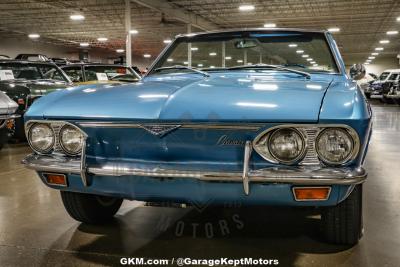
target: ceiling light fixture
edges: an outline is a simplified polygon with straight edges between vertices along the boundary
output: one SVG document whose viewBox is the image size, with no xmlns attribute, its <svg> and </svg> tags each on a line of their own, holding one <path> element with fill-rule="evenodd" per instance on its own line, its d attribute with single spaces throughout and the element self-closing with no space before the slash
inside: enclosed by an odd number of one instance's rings
<svg viewBox="0 0 400 267">
<path fill-rule="evenodd" d="M 70 16 L 70 19 L 76 21 L 81 21 L 85 19 L 85 17 L 83 15 L 79 14 L 74 14 Z"/>
<path fill-rule="evenodd" d="M 378 56 L 380 54 L 376 52 L 375 52 L 370 54 L 373 56 Z"/>
<path fill-rule="evenodd" d="M 336 32 L 340 32 L 340 28 L 336 27 L 332 27 L 334 28 L 329 28 L 328 31 L 333 33 Z"/>
<path fill-rule="evenodd" d="M 40 37 L 40 35 L 35 33 L 31 33 L 33 34 L 29 34 L 28 37 L 32 39 L 36 39 Z"/>
<path fill-rule="evenodd" d="M 146 58 L 150 58 L 152 56 L 149 54 L 144 54 L 143 57 Z"/>
<path fill-rule="evenodd" d="M 138 30 L 133 29 L 128 32 L 131 34 L 138 34 Z"/>
<path fill-rule="evenodd" d="M 255 6 L 253 5 L 241 5 L 240 7 L 239 5 L 239 10 L 242 11 L 251 11 L 255 9 Z"/>
<path fill-rule="evenodd" d="M 371 56 L 367 58 L 371 60 L 374 59 L 376 58 L 374 56 Z"/>
<path fill-rule="evenodd" d="M 383 51 L 385 49 L 382 47 L 378 47 L 374 49 L 377 51 Z"/>
<path fill-rule="evenodd" d="M 295 44 L 290 44 L 287 46 L 292 47 L 297 47 L 299 45 Z"/>
<path fill-rule="evenodd" d="M 387 35 L 394 35 L 398 34 L 398 31 L 387 31 Z"/>
<path fill-rule="evenodd" d="M 297 50 L 296 53 L 300 54 L 304 53 L 304 50 Z"/>
<path fill-rule="evenodd" d="M 391 42 L 388 40 L 382 40 L 378 42 L 382 44 L 387 44 Z"/>
<path fill-rule="evenodd" d="M 122 53 L 126 50 L 122 49 L 117 49 L 116 52 L 118 53 Z"/>
<path fill-rule="evenodd" d="M 216 52 L 213 52 L 209 53 L 209 56 L 216 56 L 218 54 Z"/>
<path fill-rule="evenodd" d="M 102 42 L 108 41 L 108 38 L 104 37 L 100 37 L 96 39 L 99 41 Z"/>
<path fill-rule="evenodd" d="M 84 47 L 88 47 L 89 45 L 89 43 L 85 42 L 79 44 L 81 45 L 79 46 Z"/>
<path fill-rule="evenodd" d="M 162 43 L 168 44 L 172 42 L 172 40 L 170 39 L 166 39 L 162 41 L 164 42 Z"/>
<path fill-rule="evenodd" d="M 274 23 L 266 23 L 265 25 L 264 23 L 264 28 L 275 28 L 276 26 L 276 24 Z"/>
</svg>

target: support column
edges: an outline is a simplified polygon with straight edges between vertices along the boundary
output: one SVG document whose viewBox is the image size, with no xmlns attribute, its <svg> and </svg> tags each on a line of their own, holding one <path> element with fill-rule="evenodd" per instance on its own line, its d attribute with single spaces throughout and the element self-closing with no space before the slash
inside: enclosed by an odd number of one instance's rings
<svg viewBox="0 0 400 267">
<path fill-rule="evenodd" d="M 191 67 L 192 65 L 192 56 L 191 43 L 188 43 L 188 66 Z M 191 32 L 191 24 L 187 24 L 187 33 L 190 34 Z"/>
<path fill-rule="evenodd" d="M 126 56 L 126 65 L 129 67 L 131 67 L 132 63 L 132 52 L 131 50 L 132 46 L 131 33 L 130 35 L 131 25 L 131 9 L 130 0 L 125 0 L 125 22 L 126 42 L 126 50 L 125 48 Z"/>
<path fill-rule="evenodd" d="M 221 52 L 222 56 L 222 67 L 225 68 L 226 66 L 226 61 L 225 63 L 226 58 L 225 60 L 226 55 L 225 51 L 226 45 L 224 40 L 222 43 L 222 54 Z"/>
</svg>

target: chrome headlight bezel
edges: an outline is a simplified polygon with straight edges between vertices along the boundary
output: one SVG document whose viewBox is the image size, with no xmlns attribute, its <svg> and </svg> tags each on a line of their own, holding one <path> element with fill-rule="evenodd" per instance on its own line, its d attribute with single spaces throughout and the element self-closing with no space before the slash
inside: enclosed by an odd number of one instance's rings
<svg viewBox="0 0 400 267">
<path fill-rule="evenodd" d="M 362 149 L 359 135 L 352 127 L 345 124 L 281 124 L 283 125 L 278 125 L 268 128 L 256 135 L 252 143 L 254 149 L 262 158 L 271 163 L 276 164 L 294 165 L 337 166 L 344 166 L 354 161 L 359 155 L 360 150 Z M 281 162 L 275 159 L 271 154 L 265 143 L 273 132 L 279 129 L 286 129 L 291 128 L 297 130 L 304 138 L 305 145 L 304 150 L 304 154 L 294 162 Z M 330 128 L 339 128 L 346 131 L 351 137 L 354 143 L 351 155 L 343 161 L 338 163 L 326 161 L 321 158 L 317 151 L 317 138 L 324 130 Z"/>
<path fill-rule="evenodd" d="M 315 149 L 317 153 L 318 157 L 324 164 L 332 166 L 338 166 L 343 165 L 353 160 L 357 157 L 360 147 L 360 141 L 357 133 L 352 128 L 348 127 L 326 127 L 319 132 L 315 140 Z M 323 136 L 326 132 L 331 130 L 337 130 L 343 132 L 348 137 L 352 144 L 352 148 L 347 157 L 340 161 L 335 162 L 330 160 L 330 159 L 325 158 L 320 151 L 318 143 L 319 143 L 321 136 Z"/>
<path fill-rule="evenodd" d="M 294 127 L 277 126 L 279 127 L 273 127 L 263 132 L 256 137 L 253 142 L 253 147 L 256 152 L 262 157 L 266 160 L 272 163 L 289 165 L 293 165 L 298 163 L 302 161 L 306 154 L 307 148 L 307 140 L 306 136 L 303 131 Z M 302 147 L 298 155 L 295 159 L 289 161 L 280 159 L 271 153 L 270 143 L 271 137 L 275 134 L 280 133 L 278 132 L 282 130 L 290 130 L 298 134 L 300 138 L 302 143 Z"/>
<path fill-rule="evenodd" d="M 36 122 L 31 125 L 30 125 L 29 129 L 27 133 L 27 139 L 30 146 L 36 153 L 41 154 L 49 154 L 53 151 L 55 143 L 56 143 L 56 136 L 52 127 L 47 123 Z M 40 149 L 33 144 L 32 135 L 32 131 L 36 128 L 34 127 L 40 126 L 38 125 L 46 127 L 51 131 L 52 135 L 52 140 L 51 145 L 49 145 L 47 149 Z"/>
<path fill-rule="evenodd" d="M 85 134 L 77 127 L 71 124 L 64 124 L 60 129 L 59 133 L 58 134 L 58 142 L 61 148 L 66 155 L 71 156 L 76 156 L 80 155 L 82 151 L 82 147 L 84 146 L 85 140 L 84 142 L 85 136 Z M 72 151 L 66 148 L 65 142 L 63 140 L 63 132 L 68 129 L 71 129 L 77 131 L 81 136 L 81 141 L 78 149 L 74 151 Z"/>
</svg>

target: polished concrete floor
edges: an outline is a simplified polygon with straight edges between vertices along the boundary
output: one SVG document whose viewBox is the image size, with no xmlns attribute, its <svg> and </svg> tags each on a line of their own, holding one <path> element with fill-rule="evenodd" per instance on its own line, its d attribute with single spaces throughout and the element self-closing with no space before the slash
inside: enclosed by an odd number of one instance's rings
<svg viewBox="0 0 400 267">
<path fill-rule="evenodd" d="M 236 206 L 223 208 L 196 206 L 188 208 L 150 206 L 142 203 L 126 201 L 113 222 L 104 226 L 90 226 L 79 223 L 70 218 L 64 210 L 58 192 L 45 187 L 32 171 L 26 169 L 18 163 L 30 149 L 25 145 L 9 145 L 0 152 L 0 266 L 118 266 L 121 257 L 173 258 L 171 257 L 214 258 L 225 257 L 238 258 L 245 257 L 278 259 L 281 266 L 400 266 L 400 107 L 379 105 L 377 101 L 374 105 L 374 132 L 366 162 L 370 177 L 365 185 L 364 213 L 365 235 L 358 245 L 352 248 L 325 244 L 318 238 L 318 216 L 313 209 L 300 209 L 252 208 Z"/>
</svg>

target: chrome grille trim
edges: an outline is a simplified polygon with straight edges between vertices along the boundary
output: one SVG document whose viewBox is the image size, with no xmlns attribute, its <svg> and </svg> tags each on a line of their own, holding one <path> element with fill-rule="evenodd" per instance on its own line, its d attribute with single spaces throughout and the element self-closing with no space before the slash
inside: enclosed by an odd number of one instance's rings
<svg viewBox="0 0 400 267">
<path fill-rule="evenodd" d="M 306 154 L 304 158 L 300 163 L 300 165 L 320 165 L 320 163 L 315 147 L 315 141 L 320 131 L 320 128 L 316 127 L 312 127 L 310 128 L 306 128 L 305 127 L 304 132 L 306 136 L 306 146 L 307 146 L 306 150 Z"/>
<path fill-rule="evenodd" d="M 189 129 L 207 129 L 230 130 L 245 130 L 258 131 L 262 127 L 263 127 L 268 123 L 246 123 L 242 124 L 240 123 L 236 124 L 210 123 L 193 123 L 181 121 L 182 122 L 168 123 L 161 122 L 157 123 L 152 122 L 146 123 L 142 123 L 120 122 L 81 122 L 77 124 L 82 127 L 93 128 L 97 127 L 106 128 L 142 128 L 143 126 L 150 125 L 158 124 L 163 125 L 176 125 L 177 123 L 181 125 L 180 128 Z"/>
</svg>

